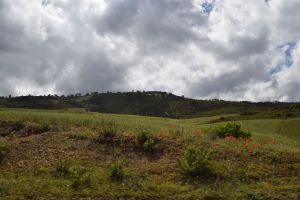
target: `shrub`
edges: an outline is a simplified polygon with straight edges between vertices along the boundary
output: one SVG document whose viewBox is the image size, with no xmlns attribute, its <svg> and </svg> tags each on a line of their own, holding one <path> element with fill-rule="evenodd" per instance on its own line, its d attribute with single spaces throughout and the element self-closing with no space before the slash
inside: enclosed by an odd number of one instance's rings
<svg viewBox="0 0 300 200">
<path fill-rule="evenodd" d="M 150 153 L 154 153 L 156 150 L 156 145 L 154 139 L 151 138 L 147 140 L 143 145 L 144 146 L 142 146 L 145 151 Z"/>
<path fill-rule="evenodd" d="M 121 161 L 117 161 L 113 163 L 110 167 L 110 177 L 111 181 L 118 182 L 122 182 L 124 178 L 124 174 L 123 163 Z"/>
<path fill-rule="evenodd" d="M 154 138 L 153 134 L 150 129 L 146 128 L 140 128 L 140 129 L 137 134 L 137 137 L 136 137 L 138 145 L 142 145 L 141 146 L 145 143 L 150 139 L 153 139 Z"/>
<path fill-rule="evenodd" d="M 56 168 L 54 172 L 54 176 L 58 177 L 65 178 L 69 176 L 70 176 L 71 172 L 70 167 L 68 162 L 64 160 L 60 161 L 56 167 Z"/>
<path fill-rule="evenodd" d="M 209 160 L 209 154 L 205 151 L 201 149 L 194 147 L 188 147 L 184 152 L 183 156 L 179 161 L 179 166 L 183 174 L 190 178 L 199 177 L 208 177 L 212 175 L 213 174 L 211 162 Z"/>
<path fill-rule="evenodd" d="M 156 148 L 156 140 L 151 130 L 147 128 L 141 128 L 138 132 L 137 136 L 136 137 L 136 142 L 139 146 L 143 148 L 144 151 L 151 153 L 155 152 Z"/>
<path fill-rule="evenodd" d="M 0 161 L 1 163 L 7 154 L 8 152 L 8 148 L 9 149 L 7 144 L 3 142 L 0 142 Z"/>
<path fill-rule="evenodd" d="M 112 140 L 113 140 L 113 139 L 116 135 L 117 134 L 117 130 L 115 126 L 113 125 L 106 125 L 108 126 L 104 126 L 100 129 L 99 134 L 99 138 L 97 138 L 101 140 L 103 139 L 108 140 L 106 139 Z"/>
<path fill-rule="evenodd" d="M 219 138 L 224 138 L 230 136 L 237 138 L 243 137 L 241 138 L 247 138 L 251 137 L 251 133 L 250 132 L 246 132 L 241 130 L 241 125 L 236 123 L 228 123 L 224 126 L 221 126 L 213 129 L 213 132 L 216 133 Z"/>
</svg>

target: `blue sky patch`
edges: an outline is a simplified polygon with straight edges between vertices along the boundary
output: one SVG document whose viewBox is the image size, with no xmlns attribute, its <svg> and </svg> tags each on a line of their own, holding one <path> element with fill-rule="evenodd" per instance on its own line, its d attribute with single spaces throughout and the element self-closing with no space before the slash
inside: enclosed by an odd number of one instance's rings
<svg viewBox="0 0 300 200">
<path fill-rule="evenodd" d="M 215 1 L 207 0 L 203 3 L 202 2 L 201 8 L 202 6 L 203 13 L 204 13 L 209 16 L 210 14 L 213 10 L 215 6 Z"/>
<path fill-rule="evenodd" d="M 295 41 L 294 41 L 281 45 L 277 46 L 276 50 L 283 51 L 284 57 L 284 62 L 279 64 L 275 67 L 272 70 L 271 68 L 270 74 L 273 75 L 281 71 L 284 66 L 288 67 L 289 69 L 293 64 L 293 59 L 292 52 L 295 48 L 297 44 Z"/>
<path fill-rule="evenodd" d="M 50 0 L 42 0 L 42 6 L 47 6 L 50 2 Z"/>
</svg>

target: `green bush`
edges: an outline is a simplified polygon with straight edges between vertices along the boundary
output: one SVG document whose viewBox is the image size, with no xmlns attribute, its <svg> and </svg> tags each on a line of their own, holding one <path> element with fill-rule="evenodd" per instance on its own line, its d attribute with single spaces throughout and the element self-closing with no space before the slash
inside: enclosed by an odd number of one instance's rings
<svg viewBox="0 0 300 200">
<path fill-rule="evenodd" d="M 7 154 L 9 149 L 7 144 L 3 142 L 0 142 L 0 161 L 1 163 Z"/>
<path fill-rule="evenodd" d="M 143 144 L 143 148 L 146 152 L 153 153 L 156 151 L 156 145 L 154 139 L 151 138 L 149 139 Z"/>
<path fill-rule="evenodd" d="M 117 161 L 113 163 L 110 167 L 110 177 L 111 181 L 118 182 L 122 182 L 124 178 L 124 174 L 123 163 L 121 161 Z"/>
<path fill-rule="evenodd" d="M 242 137 L 243 138 L 247 138 L 251 137 L 251 133 L 250 132 L 246 132 L 241 130 L 241 125 L 236 123 L 228 123 L 224 126 L 217 127 L 213 129 L 213 133 L 218 134 L 216 135 L 220 138 L 223 138 L 232 136 L 233 137 L 238 138 Z"/>
<path fill-rule="evenodd" d="M 99 134 L 99 139 L 109 139 L 111 140 L 116 136 L 117 132 L 117 128 L 113 125 L 107 125 L 105 126 L 104 126 L 100 129 Z"/>
<path fill-rule="evenodd" d="M 155 152 L 156 148 L 156 140 L 153 133 L 150 129 L 146 128 L 141 128 L 138 132 L 136 138 L 136 143 L 141 147 L 142 147 L 144 151 L 151 153 Z"/>
<path fill-rule="evenodd" d="M 212 175 L 213 174 L 212 165 L 209 159 L 209 155 L 208 152 L 198 148 L 194 147 L 188 147 L 184 152 L 183 156 L 179 161 L 179 166 L 182 173 L 186 176 L 190 178 L 201 177 L 208 177 Z"/>
<path fill-rule="evenodd" d="M 137 134 L 137 135 L 136 139 L 138 144 L 142 146 L 145 143 L 150 139 L 153 139 L 154 137 L 152 131 L 148 128 L 140 128 Z"/>
</svg>

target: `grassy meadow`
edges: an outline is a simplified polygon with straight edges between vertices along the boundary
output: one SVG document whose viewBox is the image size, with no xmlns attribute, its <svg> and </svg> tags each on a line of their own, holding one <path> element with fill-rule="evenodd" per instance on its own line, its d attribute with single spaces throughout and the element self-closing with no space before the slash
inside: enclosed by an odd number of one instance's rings
<svg viewBox="0 0 300 200">
<path fill-rule="evenodd" d="M 276 119 L 243 119 L 237 114 L 187 119 L 175 119 L 129 115 L 106 114 L 87 112 L 83 109 L 41 110 L 0 108 L 0 199 L 159 199 L 248 200 L 295 200 L 300 199 L 300 118 Z M 223 139 L 215 134 L 216 127 L 221 127 L 233 122 L 240 125 L 243 131 L 251 132 L 251 137 L 244 138 L 227 135 Z"/>
</svg>

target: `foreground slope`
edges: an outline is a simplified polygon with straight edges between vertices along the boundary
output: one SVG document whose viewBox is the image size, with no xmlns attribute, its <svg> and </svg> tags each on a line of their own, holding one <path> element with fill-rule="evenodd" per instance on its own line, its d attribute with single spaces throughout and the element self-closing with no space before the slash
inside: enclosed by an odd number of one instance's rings
<svg viewBox="0 0 300 200">
<path fill-rule="evenodd" d="M 226 123 L 237 115 L 218 116 L 188 119 L 173 119 L 127 115 L 119 115 L 92 113 L 81 110 L 54 110 L 0 109 L 0 141 L 8 147 L 0 164 L 0 199 L 7 199 L 145 199 L 245 199 L 249 200 L 258 199 L 300 199 L 300 135 L 298 131 L 300 126 L 300 118 L 286 119 L 255 119 L 239 121 L 244 130 L 249 130 L 253 133 L 251 139 L 238 139 L 231 137 L 221 139 L 209 134 L 209 129 Z M 178 162 L 182 157 L 187 146 L 204 149 L 207 153 L 213 175 L 204 177 L 190 178 L 183 174 Z M 155 135 L 155 146 L 139 146 L 139 133 L 145 129 Z M 123 176 L 121 181 L 114 181 L 111 177 L 112 171 L 117 169 L 116 162 L 122 162 Z M 113 136 L 107 139 L 101 136 L 114 132 Z"/>
</svg>

